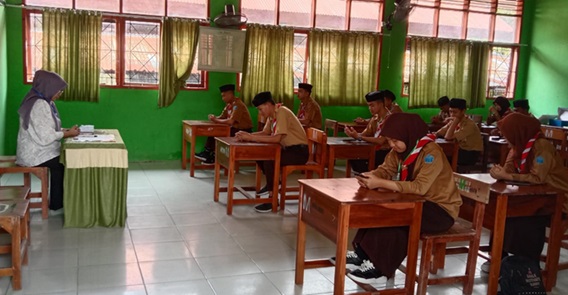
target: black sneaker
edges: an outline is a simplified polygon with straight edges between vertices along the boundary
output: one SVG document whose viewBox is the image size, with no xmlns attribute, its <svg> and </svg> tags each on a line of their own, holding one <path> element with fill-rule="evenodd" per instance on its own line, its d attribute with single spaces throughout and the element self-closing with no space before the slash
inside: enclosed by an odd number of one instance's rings
<svg viewBox="0 0 568 295">
<path fill-rule="evenodd" d="M 272 204 L 270 203 L 262 203 L 264 204 L 260 204 L 256 206 L 255 207 L 255 211 L 259 212 L 260 213 L 267 213 L 272 211 Z"/>
<path fill-rule="evenodd" d="M 267 195 L 271 190 L 272 189 L 267 186 L 269 185 L 265 185 L 265 186 L 260 189 L 260 190 L 256 192 L 256 195 L 260 196 L 265 195 Z"/>
<path fill-rule="evenodd" d="M 363 262 L 354 251 L 347 251 L 346 258 L 346 269 L 348 269 L 351 271 L 353 271 L 359 268 Z M 336 257 L 333 257 L 328 260 L 334 265 L 336 265 Z"/>
<path fill-rule="evenodd" d="M 209 156 L 204 160 L 202 162 L 203 165 L 214 165 L 215 163 L 215 156 L 216 155 L 212 154 Z"/>
<path fill-rule="evenodd" d="M 210 152 L 206 150 L 203 150 L 203 151 L 197 154 L 195 154 L 195 158 L 196 158 L 202 161 L 206 161 L 209 156 L 210 156 Z"/>
<path fill-rule="evenodd" d="M 368 260 L 364 260 L 359 269 L 356 270 L 346 275 L 354 281 L 364 284 L 369 284 L 380 283 L 379 278 L 384 275 L 374 267 L 373 263 Z"/>
</svg>

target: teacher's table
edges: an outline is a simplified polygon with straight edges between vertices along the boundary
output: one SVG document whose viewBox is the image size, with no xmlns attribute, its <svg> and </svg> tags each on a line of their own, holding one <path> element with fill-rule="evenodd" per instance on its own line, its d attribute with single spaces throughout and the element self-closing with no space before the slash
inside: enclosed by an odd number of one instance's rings
<svg viewBox="0 0 568 295">
<path fill-rule="evenodd" d="M 220 124 L 209 121 L 183 120 L 182 123 L 182 169 L 185 170 L 188 161 L 187 156 L 187 143 L 190 142 L 190 155 L 189 159 L 190 167 L 190 177 L 194 177 L 194 173 L 195 169 L 213 169 L 213 166 L 203 165 L 196 165 L 195 151 L 196 139 L 197 136 L 215 137 L 226 137 L 230 136 L 230 126 L 228 125 Z"/>
<path fill-rule="evenodd" d="M 368 159 L 369 163 L 368 167 L 370 171 L 374 169 L 375 157 L 375 145 L 365 141 L 361 141 L 348 137 L 327 137 L 328 161 L 328 171 L 327 178 L 333 178 L 333 173 L 336 159 L 357 160 L 363 159 Z M 351 168 L 350 167 L 349 162 L 347 162 L 346 177 L 350 177 Z"/>
<path fill-rule="evenodd" d="M 510 182 L 494 180 L 489 174 L 455 174 L 457 184 L 460 189 L 472 191 L 489 190 L 490 194 L 489 202 L 486 206 L 483 225 L 492 231 L 491 262 L 490 272 L 488 278 L 489 282 L 487 294 L 497 294 L 498 280 L 500 272 L 504 233 L 506 218 L 513 217 L 551 215 L 550 232 L 545 265 L 542 275 L 546 290 L 550 291 L 556 284 L 561 239 L 563 234 L 561 221 L 563 198 L 563 193 L 548 185 L 514 185 Z M 463 198 L 463 204 L 460 209 L 460 217 L 472 220 L 474 203 L 469 199 Z"/>
<path fill-rule="evenodd" d="M 215 172 L 214 201 L 218 202 L 220 192 L 227 192 L 227 216 L 232 214 L 233 205 L 250 204 L 272 203 L 272 211 L 276 212 L 278 208 L 278 185 L 280 177 L 280 165 L 281 145 L 277 144 L 239 141 L 234 137 L 216 137 L 216 155 Z M 275 184 L 272 190 L 272 197 L 266 198 L 259 198 L 248 195 L 248 190 L 256 191 L 260 185 L 261 172 L 257 167 L 256 174 L 256 186 L 250 187 L 234 187 L 234 180 L 236 172 L 236 162 L 244 160 L 271 160 L 275 161 L 275 170 L 273 182 Z M 221 166 L 229 170 L 227 187 L 220 187 L 220 170 Z M 241 192 L 246 198 L 244 199 L 233 199 L 233 191 Z"/>
<path fill-rule="evenodd" d="M 127 214 L 126 205 L 128 170 L 128 153 L 125 145 L 118 131 L 114 129 L 107 130 L 95 130 L 95 134 L 101 138 L 107 136 L 114 135 L 114 141 L 108 142 L 87 142 L 79 141 L 73 138 L 67 138 L 63 141 L 60 161 L 65 166 L 64 183 L 64 227 L 84 227 L 103 226 L 107 227 L 124 226 Z"/>
<path fill-rule="evenodd" d="M 305 261 L 306 225 L 309 225 L 337 244 L 334 284 L 334 294 L 344 294 L 344 287 L 346 256 L 349 228 L 368 228 L 410 226 L 407 262 L 407 271 L 404 289 L 383 290 L 379 294 L 413 294 L 415 282 L 418 244 L 420 237 L 420 229 L 423 198 L 419 196 L 385 191 L 371 190 L 360 187 L 356 179 L 352 178 L 338 178 L 334 179 L 300 179 L 300 197 L 298 215 L 297 246 L 295 284 L 303 284 L 304 269 L 332 266 L 328 259 Z M 367 292 L 356 294 L 376 294 L 374 288 L 369 285 L 361 285 Z"/>
</svg>

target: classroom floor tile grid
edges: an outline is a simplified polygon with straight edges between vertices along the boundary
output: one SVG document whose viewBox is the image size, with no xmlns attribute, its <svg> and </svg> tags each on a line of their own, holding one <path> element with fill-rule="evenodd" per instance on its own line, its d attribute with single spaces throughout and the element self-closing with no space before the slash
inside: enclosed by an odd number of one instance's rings
<svg viewBox="0 0 568 295">
<path fill-rule="evenodd" d="M 196 170 L 196 178 L 190 178 L 188 171 L 181 170 L 179 161 L 130 163 L 128 187 L 128 218 L 126 228 L 94 228 L 88 229 L 62 228 L 63 217 L 58 215 L 42 221 L 39 211 L 32 212 L 31 235 L 32 241 L 29 251 L 29 264 L 23 267 L 22 290 L 12 291 L 10 277 L 0 277 L 0 294 L 120 295 L 191 294 L 257 294 L 261 295 L 280 294 L 332 294 L 334 267 L 306 270 L 303 287 L 295 285 L 294 280 L 297 202 L 287 202 L 286 212 L 258 214 L 251 205 L 235 206 L 232 217 L 226 215 L 226 194 L 221 194 L 220 203 L 213 202 L 213 170 Z M 306 258 L 334 257 L 335 245 L 314 230 L 307 228 Z M 465 254 L 447 257 L 446 267 L 440 274 L 461 273 L 465 265 Z M 479 269 L 484 260 L 478 259 L 474 294 L 486 294 L 487 278 Z M 462 285 L 429 286 L 428 294 L 462 294 Z M 557 285 L 550 294 L 568 294 L 568 270 L 559 272 Z M 384 280 L 375 286 L 380 289 L 404 284 L 404 273 L 398 272 L 393 280 Z M 244 170 L 238 176 L 236 184 L 253 183 L 254 171 Z M 21 184 L 21 175 L 4 175 L 0 180 L 1 185 Z M 363 291 L 354 283 L 346 278 L 346 292 Z M 335 172 L 337 178 L 344 175 L 341 165 Z M 7 256 L 0 256 L 0 264 L 10 263 Z M 560 260 L 568 260 L 568 252 L 563 250 Z M 488 241 L 488 232 L 483 233 L 483 243 Z M 34 180 L 33 186 L 36 190 L 39 184 Z"/>
</svg>

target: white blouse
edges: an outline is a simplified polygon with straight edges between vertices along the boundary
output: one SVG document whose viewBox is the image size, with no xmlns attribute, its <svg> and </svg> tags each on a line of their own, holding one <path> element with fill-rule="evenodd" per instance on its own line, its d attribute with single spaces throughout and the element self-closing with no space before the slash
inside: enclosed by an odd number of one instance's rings
<svg viewBox="0 0 568 295">
<path fill-rule="evenodd" d="M 56 131 L 56 125 L 52 115 L 51 107 L 47 101 L 39 99 L 34 104 L 31 111 L 29 125 L 27 131 L 23 127 L 23 121 L 20 117 L 20 124 L 17 142 L 17 152 L 16 163 L 21 166 L 31 167 L 39 165 L 60 155 L 61 141 L 64 135 L 62 131 Z M 57 118 L 59 127 L 61 122 Z"/>
</svg>

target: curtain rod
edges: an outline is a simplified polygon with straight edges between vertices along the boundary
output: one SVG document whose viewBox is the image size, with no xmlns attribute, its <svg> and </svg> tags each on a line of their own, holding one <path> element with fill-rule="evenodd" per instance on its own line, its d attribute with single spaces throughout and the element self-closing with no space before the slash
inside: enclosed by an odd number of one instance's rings
<svg viewBox="0 0 568 295">
<path fill-rule="evenodd" d="M 201 18 L 174 17 L 166 16 L 145 15 L 139 14 L 125 13 L 121 13 L 101 11 L 90 10 L 96 12 L 100 12 L 104 16 L 108 16 L 127 17 L 137 19 L 149 19 L 162 20 L 165 18 L 177 18 L 192 19 L 197 20 L 203 23 L 210 23 L 211 20 L 209 18 L 205 19 Z M 58 9 L 82 10 L 80 9 L 74 9 L 58 7 L 45 7 L 39 6 L 21 5 L 9 4 L 2 0 L 0 0 L 0 4 L 1 4 L 7 7 L 18 8 L 28 10 Z M 88 11 L 87 9 L 83 11 Z"/>
<path fill-rule="evenodd" d="M 494 42 L 485 41 L 473 40 L 457 39 L 447 38 L 433 37 L 421 36 L 414 36 L 408 35 L 407 38 L 412 40 L 413 39 L 429 39 L 447 41 L 454 41 L 471 42 L 471 43 L 475 42 L 486 43 L 490 45 L 509 47 L 513 46 L 516 47 L 524 47 L 528 46 L 528 44 L 520 43 L 516 43 Z"/>
</svg>

